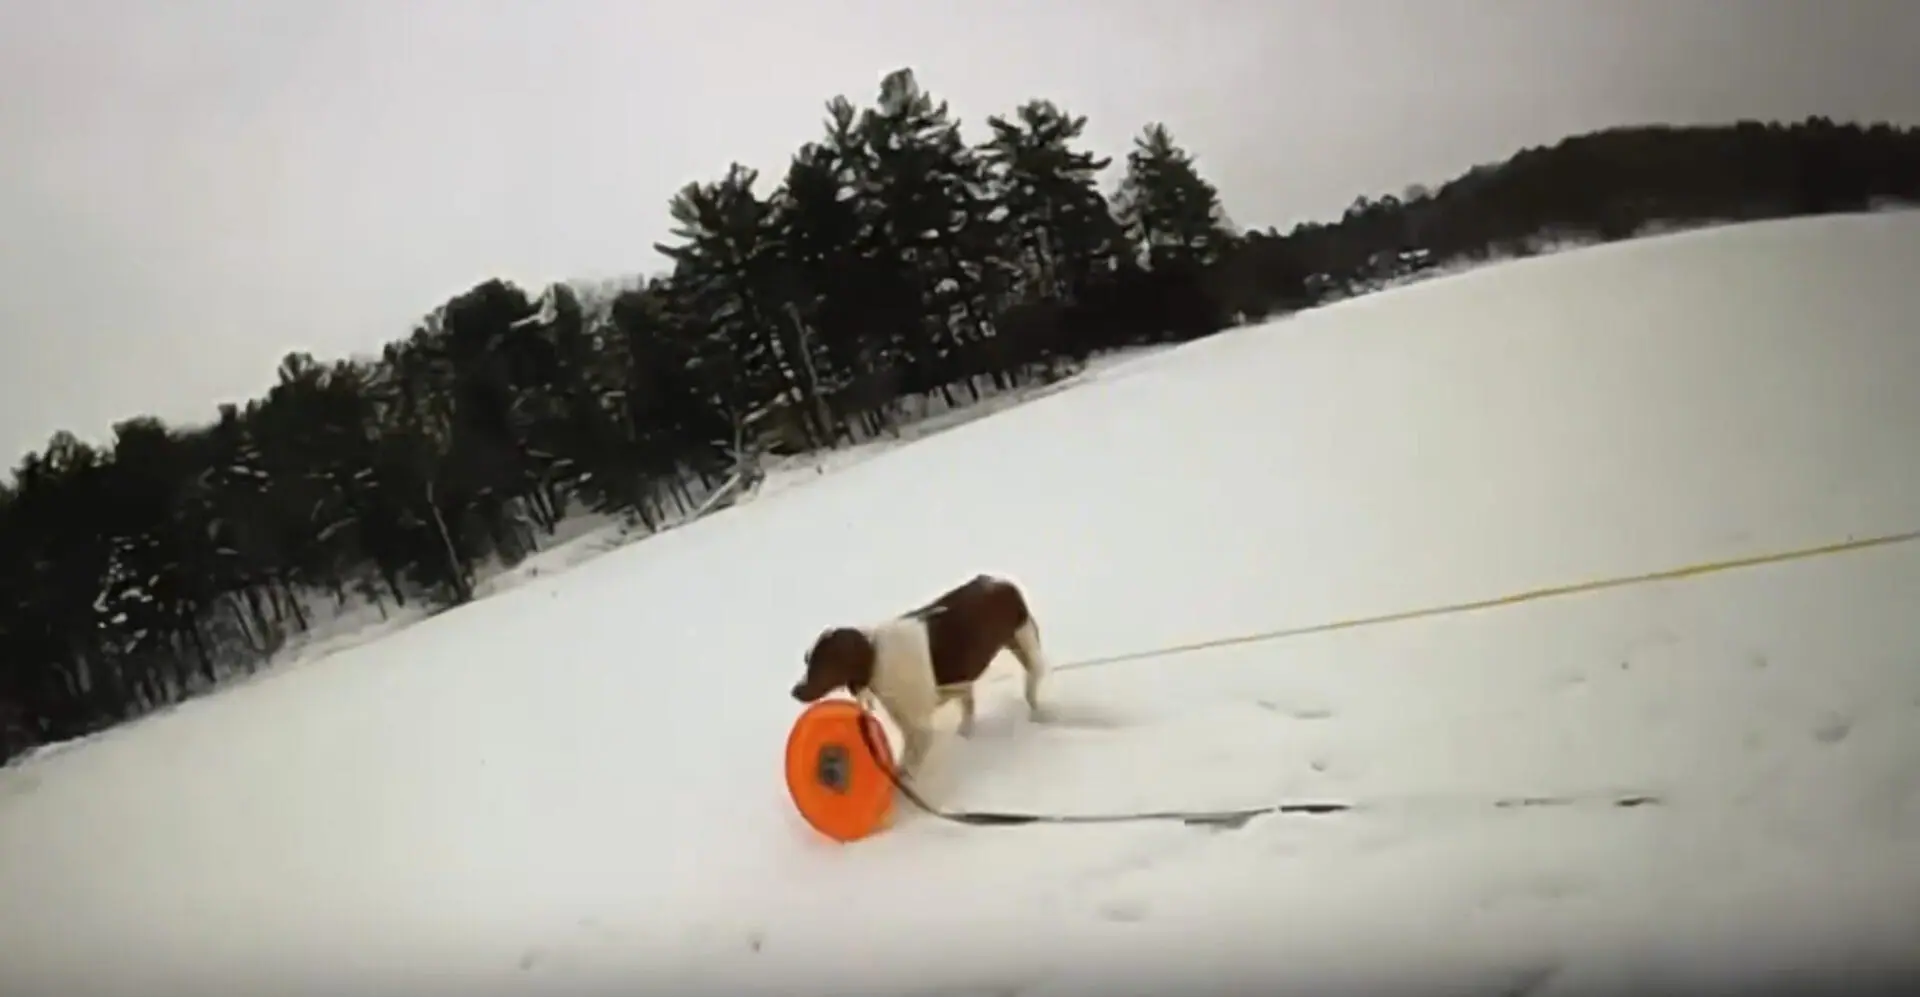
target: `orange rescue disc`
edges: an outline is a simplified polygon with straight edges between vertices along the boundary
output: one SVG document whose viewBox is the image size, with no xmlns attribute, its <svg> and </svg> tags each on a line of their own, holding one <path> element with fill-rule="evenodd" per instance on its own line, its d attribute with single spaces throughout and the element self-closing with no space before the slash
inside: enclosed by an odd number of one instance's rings
<svg viewBox="0 0 1920 997">
<path fill-rule="evenodd" d="M 894 787 L 882 765 L 893 766 L 892 750 L 885 731 L 877 719 L 851 699 L 821 699 L 809 705 L 794 722 L 786 745 L 785 768 L 788 791 L 804 819 L 818 831 L 840 842 L 851 842 L 871 835 L 886 826 L 893 802 Z M 861 724 L 870 725 L 872 750 L 861 734 Z"/>
</svg>

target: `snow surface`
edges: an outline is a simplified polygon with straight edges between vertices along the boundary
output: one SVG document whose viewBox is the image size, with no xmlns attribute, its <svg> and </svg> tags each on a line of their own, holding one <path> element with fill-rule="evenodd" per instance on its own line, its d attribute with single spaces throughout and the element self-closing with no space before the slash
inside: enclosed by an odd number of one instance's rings
<svg viewBox="0 0 1920 997">
<path fill-rule="evenodd" d="M 979 732 L 937 749 L 931 791 L 947 807 L 1060 811 L 1232 807 L 1294 797 L 1375 803 L 1370 813 L 1262 819 L 1226 832 L 1167 824 L 966 828 L 906 813 L 891 832 L 849 847 L 821 840 L 794 815 L 779 780 L 800 652 L 821 626 L 902 610 L 977 570 L 1006 572 L 1029 586 L 1055 659 L 1076 660 L 1920 527 L 1919 214 L 1879 214 L 1698 231 L 1541 257 L 1383 292 L 1114 366 L 1081 385 L 946 431 L 334 654 L 0 772 L 0 992 L 13 997 L 202 994 L 1115 994 L 1394 985 L 1462 995 L 1607 993 L 1652 982 L 1737 984 L 1848 965 L 1855 974 L 1920 956 L 1920 551 L 1902 546 L 1367 629 L 1060 673 L 1049 689 L 1064 722 L 1033 725 L 1004 677 L 983 694 Z M 1617 789 L 1658 794 L 1664 803 L 1624 810 L 1579 800 Z M 1494 809 L 1496 797 L 1575 797 L 1567 807 Z"/>
</svg>

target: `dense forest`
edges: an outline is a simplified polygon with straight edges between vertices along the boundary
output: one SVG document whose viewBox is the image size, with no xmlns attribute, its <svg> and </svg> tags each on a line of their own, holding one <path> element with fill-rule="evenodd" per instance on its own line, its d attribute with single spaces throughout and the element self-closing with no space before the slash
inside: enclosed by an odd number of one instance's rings
<svg viewBox="0 0 1920 997">
<path fill-rule="evenodd" d="M 766 455 L 814 452 L 899 432 L 916 400 L 958 405 L 1057 381 L 1108 351 L 1178 342 L 1323 303 L 1435 266 L 1524 254 L 1551 240 L 1618 240 L 1659 227 L 1847 211 L 1920 201 L 1920 130 L 1826 121 L 1612 129 L 1526 150 L 1437 187 L 1356 200 L 1337 222 L 1237 231 L 1199 167 L 1160 123 L 1139 132 L 1114 190 L 1100 189 L 1110 160 L 1078 145 L 1085 120 L 1044 99 L 1012 109 L 969 140 L 946 107 L 905 69 L 887 76 L 870 106 L 830 100 L 819 139 L 798 149 L 775 184 L 740 164 L 671 197 L 670 271 L 606 292 L 485 281 L 434 309 L 377 357 L 332 361 L 289 355 L 265 395 L 194 428 L 130 419 L 100 448 L 63 433 L 21 461 L 0 493 L 0 757 L 108 727 L 257 669 L 324 618 L 351 606 L 410 615 L 472 600 L 480 573 L 522 561 L 582 511 L 622 518 L 634 536 L 668 528 L 748 492 Z"/>
</svg>

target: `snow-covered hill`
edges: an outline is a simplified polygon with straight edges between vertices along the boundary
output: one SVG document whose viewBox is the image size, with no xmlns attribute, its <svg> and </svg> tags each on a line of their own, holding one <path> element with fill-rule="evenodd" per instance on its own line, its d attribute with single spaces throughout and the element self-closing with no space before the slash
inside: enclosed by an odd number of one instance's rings
<svg viewBox="0 0 1920 997">
<path fill-rule="evenodd" d="M 1920 528 L 1919 215 L 1883 213 L 1693 232 L 1530 259 L 1371 295 L 1115 366 L 1084 384 L 917 441 L 374 640 L 0 772 L 0 992 L 21 997 L 244 993 L 1145 994 L 1354 984 L 1476 994 L 1612 992 L 1655 970 L 1699 981 L 1912 959 L 1920 906 L 1920 549 L 1901 545 L 1330 633 L 1060 672 L 1050 691 L 1067 723 L 1031 725 L 1004 681 L 983 696 L 980 732 L 935 754 L 938 798 L 955 807 L 1079 812 L 1241 806 L 1292 796 L 1362 801 L 1372 810 L 1211 830 L 1167 824 L 969 828 L 908 816 L 888 834 L 848 847 L 820 840 L 789 809 L 779 766 L 800 652 L 821 626 L 905 609 L 973 571 L 1006 572 L 1028 585 L 1060 662 L 1452 603 Z M 1633 809 L 1590 802 L 1617 790 L 1658 797 Z M 1560 797 L 1570 806 L 1494 807 L 1512 797 Z"/>
</svg>

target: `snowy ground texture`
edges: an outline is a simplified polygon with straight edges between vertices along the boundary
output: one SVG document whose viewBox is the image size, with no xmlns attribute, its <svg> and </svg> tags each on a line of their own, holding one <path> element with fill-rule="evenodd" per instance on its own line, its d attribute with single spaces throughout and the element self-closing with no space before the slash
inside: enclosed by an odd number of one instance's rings
<svg viewBox="0 0 1920 997">
<path fill-rule="evenodd" d="M 1920 956 L 1920 546 L 1893 547 L 1419 621 L 1060 673 L 1049 691 L 1067 723 L 1030 724 L 1005 678 L 984 693 L 979 732 L 936 751 L 931 791 L 951 808 L 1071 811 L 1236 807 L 1295 797 L 1371 803 L 1360 814 L 1266 818 L 1226 832 L 1165 824 L 967 828 L 907 814 L 890 833 L 849 847 L 819 839 L 793 813 L 779 780 L 800 652 L 821 626 L 903 610 L 975 571 L 1005 572 L 1028 586 L 1060 663 L 1919 528 L 1920 214 L 1879 214 L 1700 231 L 1525 260 L 1372 295 L 1111 367 L 1084 384 L 941 433 L 307 664 L 0 773 L 0 993 L 15 997 L 223 994 L 1107 995 L 1403 988 L 1474 996 L 1588 994 L 1755 981 L 1846 966 L 1859 975 Z M 1598 801 L 1615 790 L 1658 795 L 1660 803 L 1623 810 Z M 1494 798 L 1564 796 L 1572 806 L 1499 809 Z"/>
</svg>

